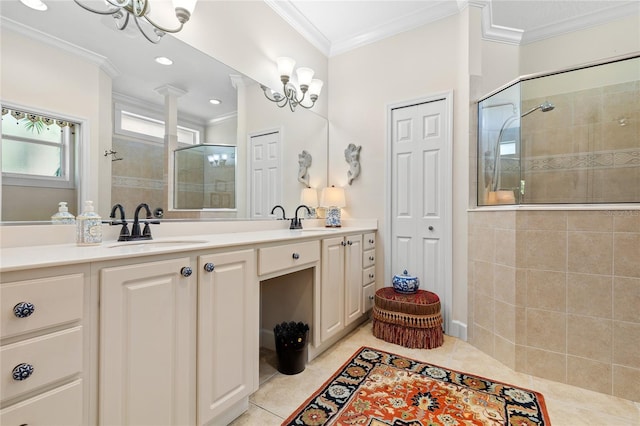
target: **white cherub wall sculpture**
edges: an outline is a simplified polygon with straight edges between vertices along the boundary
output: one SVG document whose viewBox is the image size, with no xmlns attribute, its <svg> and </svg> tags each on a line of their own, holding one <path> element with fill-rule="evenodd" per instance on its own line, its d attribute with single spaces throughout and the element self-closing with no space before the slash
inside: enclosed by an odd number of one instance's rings
<svg viewBox="0 0 640 426">
<path fill-rule="evenodd" d="M 344 152 L 346 161 L 349 165 L 348 178 L 348 182 L 350 186 L 353 180 L 359 176 L 361 169 L 359 159 L 360 151 L 362 147 L 352 143 L 347 146 Z"/>
<path fill-rule="evenodd" d="M 309 187 L 309 176 L 308 169 L 311 165 L 312 161 L 312 155 L 305 150 L 303 150 L 298 156 L 299 167 L 298 176 L 298 181 L 302 183 L 307 187 Z"/>
</svg>

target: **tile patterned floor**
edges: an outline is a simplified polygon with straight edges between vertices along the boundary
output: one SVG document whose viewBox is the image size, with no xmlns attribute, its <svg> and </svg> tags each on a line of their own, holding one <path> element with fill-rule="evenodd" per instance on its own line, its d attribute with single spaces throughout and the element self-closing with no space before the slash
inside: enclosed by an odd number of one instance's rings
<svg viewBox="0 0 640 426">
<path fill-rule="evenodd" d="M 406 348 L 377 339 L 372 335 L 371 322 L 367 322 L 308 364 L 303 372 L 289 376 L 278 373 L 275 367 L 274 354 L 264 350 L 261 355 L 260 387 L 250 398 L 249 410 L 233 422 L 232 426 L 278 426 L 318 388 L 361 346 L 369 346 L 445 367 L 494 379 L 540 392 L 544 395 L 551 421 L 553 426 L 617 426 L 640 425 L 640 404 L 634 402 L 515 372 L 467 343 L 456 338 L 446 336 L 443 347 L 430 350 Z"/>
</svg>

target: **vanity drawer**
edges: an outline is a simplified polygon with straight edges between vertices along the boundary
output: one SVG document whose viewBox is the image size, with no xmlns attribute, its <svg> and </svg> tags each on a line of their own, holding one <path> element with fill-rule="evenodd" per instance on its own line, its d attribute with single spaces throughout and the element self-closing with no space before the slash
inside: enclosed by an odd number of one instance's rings
<svg viewBox="0 0 640 426">
<path fill-rule="evenodd" d="M 80 372 L 82 371 L 82 325 L 3 346 L 0 350 L 0 393 L 3 401 L 45 385 Z M 22 380 L 15 380 L 12 373 L 15 367 L 20 365 L 29 365 L 33 368 L 31 375 Z"/>
<path fill-rule="evenodd" d="M 363 268 L 367 268 L 371 266 L 375 265 L 375 250 L 368 250 L 363 252 L 363 261 L 362 259 Z"/>
<path fill-rule="evenodd" d="M 301 265 L 312 262 L 319 261 L 320 257 L 320 241 L 311 241 L 307 242 L 297 243 L 265 248 L 260 248 L 258 256 L 259 260 L 258 271 L 259 275 L 262 275 L 295 267 Z"/>
<path fill-rule="evenodd" d="M 82 380 L 77 380 L 70 383 L 8 407 L 0 410 L 0 424 L 5 425 L 14 425 L 45 426 L 53 425 L 80 426 L 82 423 L 82 415 L 83 399 Z"/>
<path fill-rule="evenodd" d="M 375 282 L 375 266 L 371 266 L 363 270 L 362 281 L 364 286 L 371 283 Z"/>
<path fill-rule="evenodd" d="M 81 273 L 23 281 L 6 283 L 0 286 L 0 310 L 2 317 L 0 328 L 0 336 L 4 338 L 52 326 L 82 319 L 83 307 L 83 292 L 85 276 Z M 22 303 L 29 304 L 18 314 L 14 313 L 14 307 Z M 34 311 L 29 315 L 31 306 Z"/>
<path fill-rule="evenodd" d="M 369 310 L 374 307 L 375 291 L 375 282 L 363 287 L 363 312 L 367 312 Z"/>
<path fill-rule="evenodd" d="M 376 234 L 375 232 L 373 233 L 368 233 L 364 235 L 363 245 L 363 249 L 366 250 L 374 249 L 375 247 L 376 238 Z"/>
</svg>

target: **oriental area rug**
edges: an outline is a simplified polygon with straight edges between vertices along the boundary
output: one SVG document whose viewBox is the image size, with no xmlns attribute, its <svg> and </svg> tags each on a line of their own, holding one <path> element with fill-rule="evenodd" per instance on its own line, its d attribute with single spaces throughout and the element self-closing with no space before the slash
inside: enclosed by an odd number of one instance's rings
<svg viewBox="0 0 640 426">
<path fill-rule="evenodd" d="M 333 376 L 285 421 L 282 425 L 336 425 L 381 426 L 489 425 L 546 426 L 550 423 L 542 394 L 485 378 L 444 368 L 368 347 L 361 347 Z"/>
</svg>

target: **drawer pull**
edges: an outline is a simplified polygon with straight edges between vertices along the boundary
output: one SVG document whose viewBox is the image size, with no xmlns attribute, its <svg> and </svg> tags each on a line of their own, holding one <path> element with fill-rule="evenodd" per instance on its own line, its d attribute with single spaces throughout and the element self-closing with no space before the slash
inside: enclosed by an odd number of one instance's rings
<svg viewBox="0 0 640 426">
<path fill-rule="evenodd" d="M 14 313 L 15 316 L 19 318 L 24 318 L 28 317 L 35 312 L 35 305 L 29 302 L 21 302 L 17 304 L 16 304 L 13 309 Z"/>
<path fill-rule="evenodd" d="M 295 253 L 295 251 L 292 255 L 292 258 L 296 260 L 298 260 L 300 257 L 299 253 Z"/>
<path fill-rule="evenodd" d="M 372 261 L 374 261 L 374 256 L 369 256 L 369 260 Z"/>
<path fill-rule="evenodd" d="M 34 370 L 33 365 L 26 363 L 21 363 L 14 367 L 12 374 L 14 380 L 19 381 L 25 380 L 29 378 L 32 374 Z"/>
<path fill-rule="evenodd" d="M 209 262 L 204 265 L 204 269 L 206 272 L 210 272 L 214 271 L 215 267 L 215 265 L 213 263 Z"/>
<path fill-rule="evenodd" d="M 346 242 L 345 241 L 341 241 L 341 243 L 339 243 L 343 246 L 346 246 Z"/>
<path fill-rule="evenodd" d="M 354 243 L 350 240 L 348 240 L 347 243 L 348 245 L 352 245 Z"/>
<path fill-rule="evenodd" d="M 372 239 L 370 239 L 368 240 L 370 244 L 374 244 L 375 241 Z"/>
<path fill-rule="evenodd" d="M 183 267 L 180 272 L 183 277 L 188 277 L 192 275 L 192 271 L 193 272 L 191 267 Z"/>
<path fill-rule="evenodd" d="M 368 298 L 370 300 L 374 300 L 374 295 L 369 295 Z"/>
<path fill-rule="evenodd" d="M 374 274 L 373 273 L 369 273 L 369 278 L 374 278 Z"/>
</svg>

